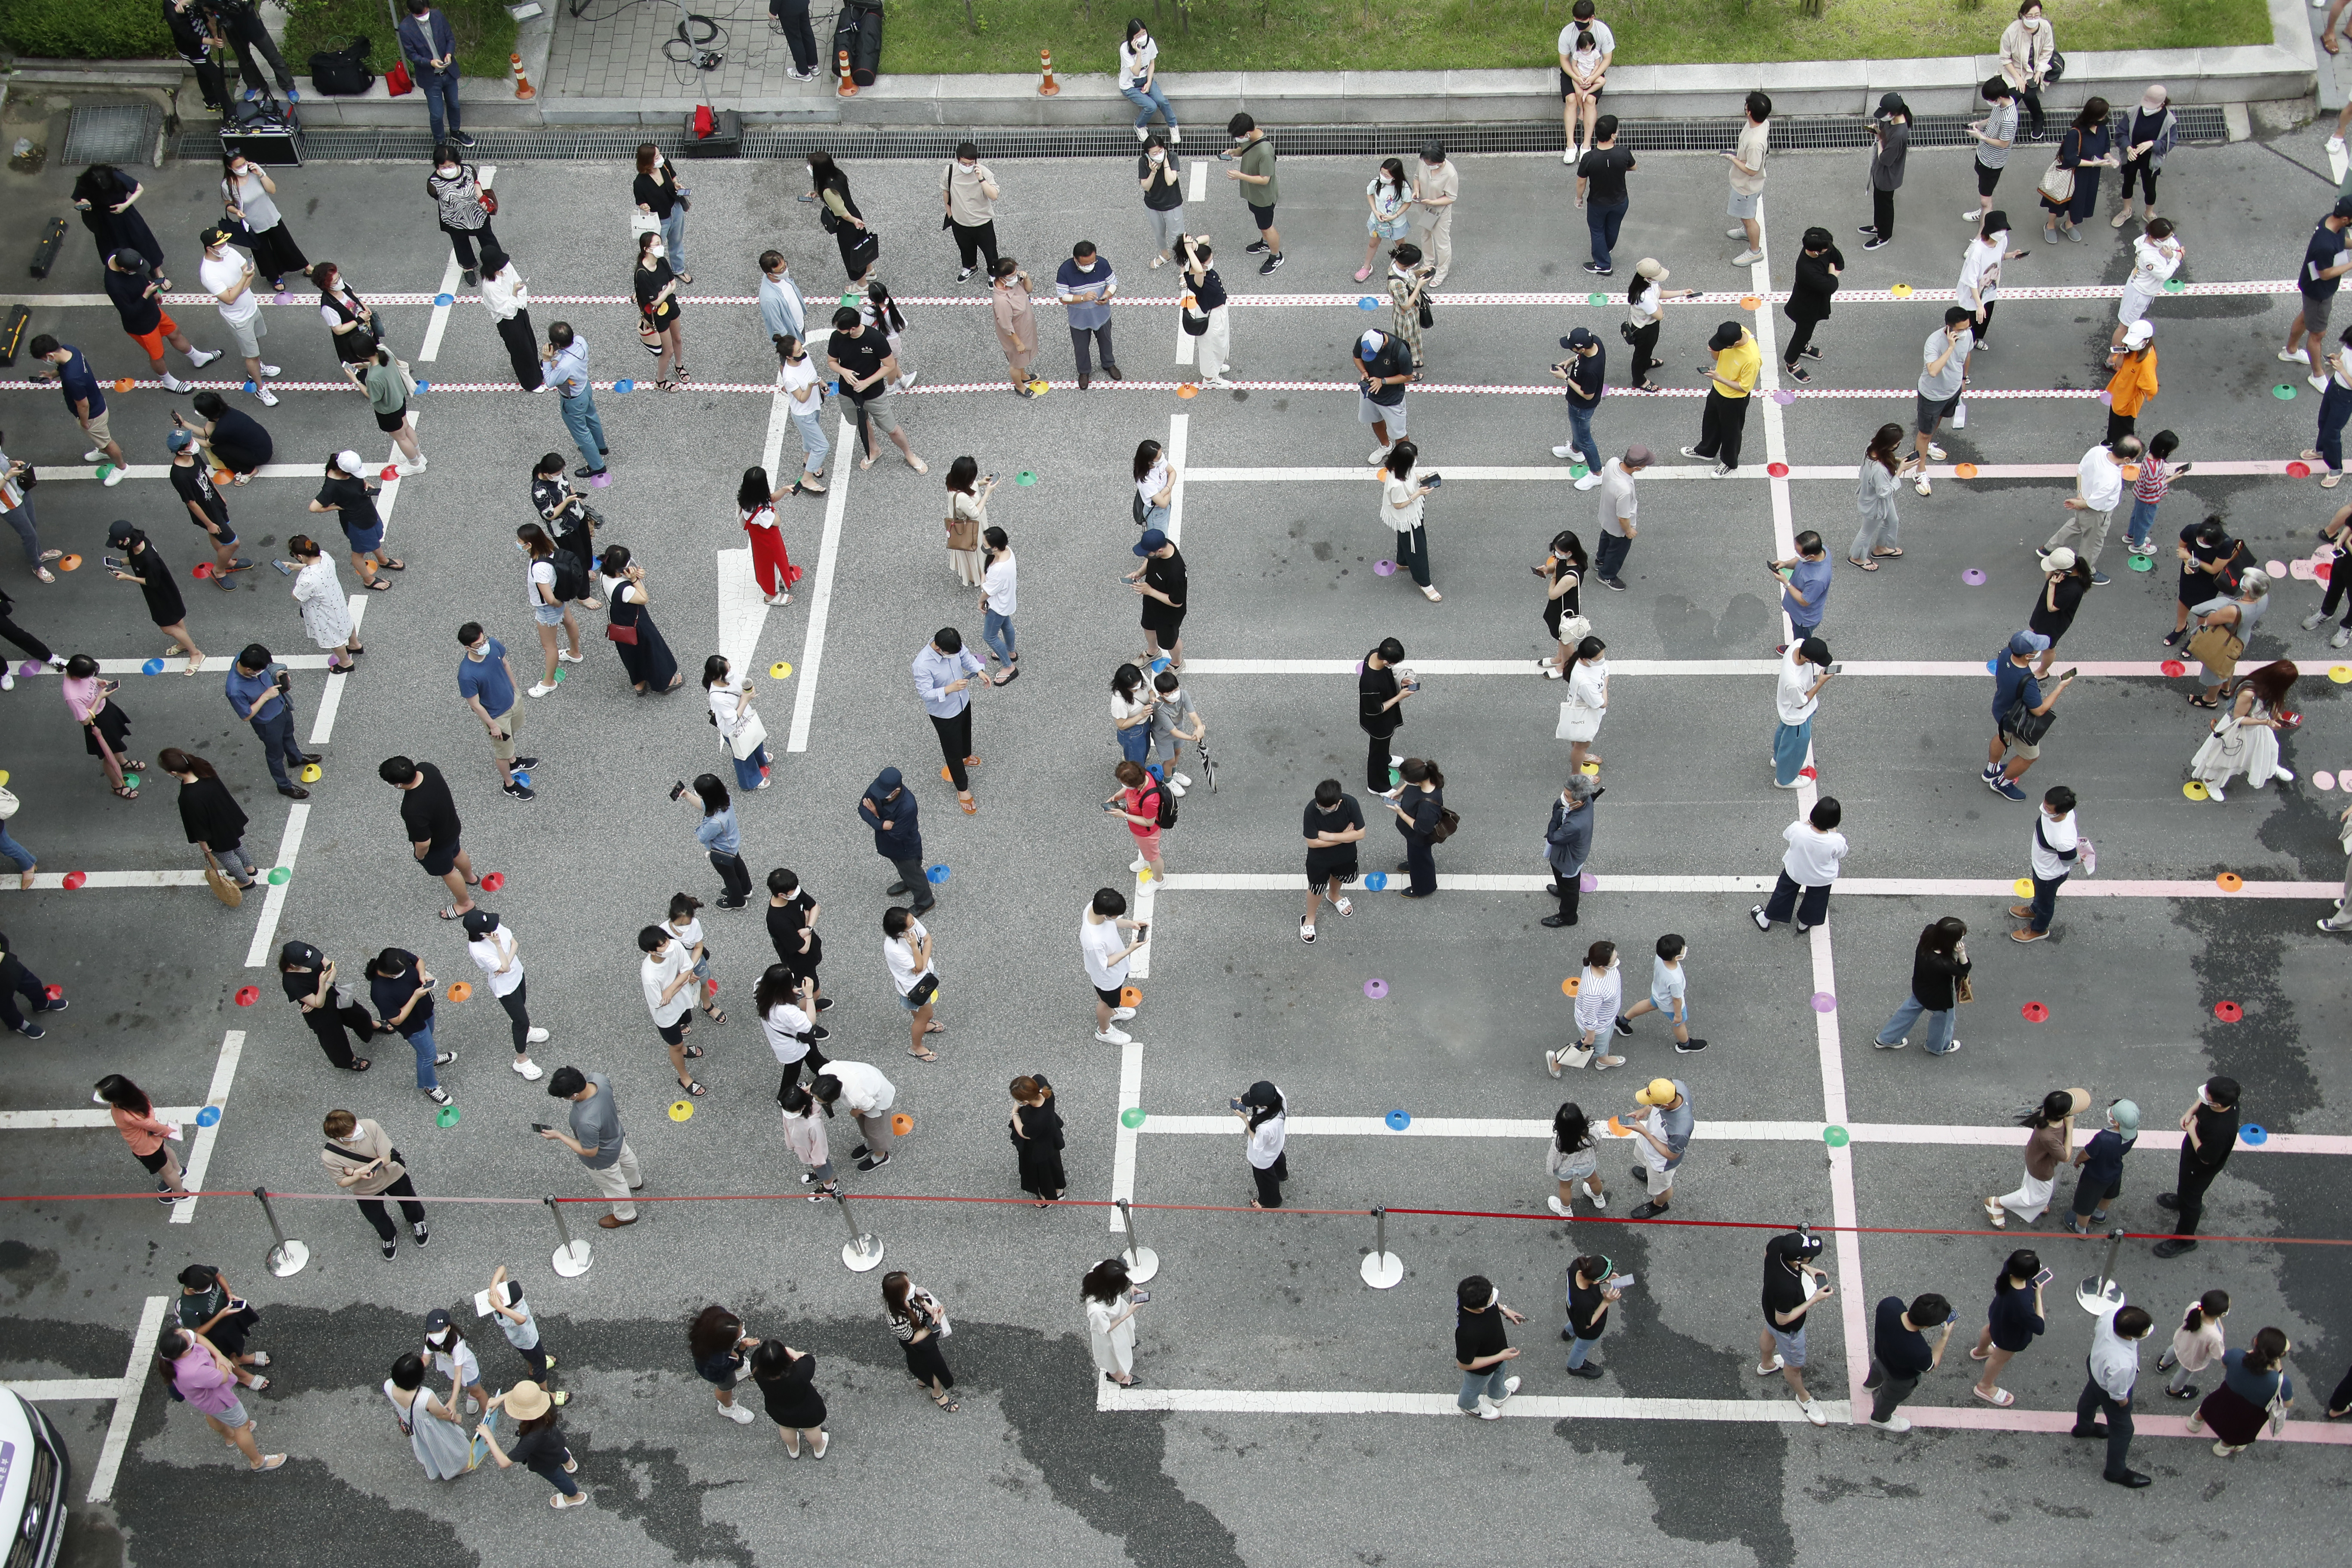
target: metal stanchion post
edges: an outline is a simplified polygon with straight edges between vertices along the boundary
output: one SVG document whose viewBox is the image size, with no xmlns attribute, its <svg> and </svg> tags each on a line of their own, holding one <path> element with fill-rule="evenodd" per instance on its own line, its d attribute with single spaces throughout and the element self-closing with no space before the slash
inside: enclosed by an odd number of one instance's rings
<svg viewBox="0 0 2352 1568">
<path fill-rule="evenodd" d="M 282 1279 L 299 1273 L 307 1265 L 310 1251 L 302 1242 L 288 1238 L 275 1217 L 266 1189 L 257 1186 L 252 1194 L 260 1203 L 274 1237 L 276 1244 L 267 1256 L 267 1264 L 273 1275 Z"/>
<path fill-rule="evenodd" d="M 562 1243 L 552 1255 L 551 1263 L 555 1271 L 564 1278 L 575 1278 L 587 1271 L 593 1263 L 593 1249 L 589 1241 L 572 1239 L 555 1198 L 551 1195 L 542 1199 L 554 1221 Z"/>
<path fill-rule="evenodd" d="M 1381 1289 L 1392 1288 L 1401 1281 L 1404 1269 L 1401 1259 L 1385 1247 L 1385 1207 L 1376 1207 L 1370 1211 L 1376 1222 L 1375 1248 L 1362 1259 L 1360 1273 L 1365 1283 L 1370 1288 Z"/>
<path fill-rule="evenodd" d="M 2083 1280 L 2077 1290 L 2077 1304 L 2095 1316 L 2124 1304 L 2126 1298 L 2120 1284 L 2113 1278 L 2113 1268 L 2125 1235 L 2119 1227 L 2110 1232 L 2108 1248 L 2098 1273 Z"/>
<path fill-rule="evenodd" d="M 875 1236 L 860 1229 L 854 1218 L 845 1194 L 837 1191 L 834 1194 L 851 1238 L 842 1247 L 841 1255 L 845 1267 L 854 1272 L 867 1272 L 879 1266 L 884 1257 L 884 1247 Z"/>
<path fill-rule="evenodd" d="M 1122 1199 L 1115 1200 L 1121 1213 L 1129 1242 L 1120 1255 L 1127 1263 L 1129 1278 L 1133 1283 L 1145 1283 L 1156 1277 L 1160 1265 L 1157 1254 L 1150 1248 L 1141 1246 L 1137 1239 L 1129 1200 Z"/>
</svg>

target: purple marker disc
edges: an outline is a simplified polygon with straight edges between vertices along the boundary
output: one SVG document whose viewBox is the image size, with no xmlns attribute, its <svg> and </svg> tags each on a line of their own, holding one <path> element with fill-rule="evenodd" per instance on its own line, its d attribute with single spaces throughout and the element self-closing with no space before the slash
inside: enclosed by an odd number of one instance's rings
<svg viewBox="0 0 2352 1568">
<path fill-rule="evenodd" d="M 1388 993 L 1388 986 L 1384 980 L 1376 977 L 1367 980 L 1364 984 L 1363 990 L 1368 998 L 1376 1000 L 1383 998 Z"/>
<path fill-rule="evenodd" d="M 1769 395 L 1776 404 L 1785 406 L 1792 405 L 1795 400 L 1795 393 L 1787 389 L 1774 389 Z"/>
<path fill-rule="evenodd" d="M 1834 1010 L 1837 1005 L 1833 994 L 1826 992 L 1817 992 L 1810 998 L 1814 1010 L 1821 1013 L 1828 1013 Z"/>
<path fill-rule="evenodd" d="M 1383 577 L 1393 574 L 1397 569 L 1396 562 L 1385 559 L 1375 561 L 1373 567 L 1376 574 Z"/>
<path fill-rule="evenodd" d="M 1986 580 L 1986 574 L 1982 570 L 1975 568 L 1968 568 L 1961 574 L 1963 582 L 1971 586 L 1983 584 Z"/>
<path fill-rule="evenodd" d="M 1598 890 L 1598 878 L 1589 871 L 1580 873 L 1580 892 L 1591 892 Z"/>
</svg>

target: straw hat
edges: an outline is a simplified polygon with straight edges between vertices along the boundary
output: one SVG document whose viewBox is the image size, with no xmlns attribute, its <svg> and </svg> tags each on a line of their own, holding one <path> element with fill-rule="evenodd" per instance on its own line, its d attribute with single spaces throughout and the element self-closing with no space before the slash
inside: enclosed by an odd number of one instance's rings
<svg viewBox="0 0 2352 1568">
<path fill-rule="evenodd" d="M 519 1420 L 531 1420 L 545 1415 L 551 1408 L 551 1401 L 546 1391 L 535 1381 L 524 1380 L 514 1384 L 506 1394 L 503 1403 L 505 1410 Z"/>
</svg>

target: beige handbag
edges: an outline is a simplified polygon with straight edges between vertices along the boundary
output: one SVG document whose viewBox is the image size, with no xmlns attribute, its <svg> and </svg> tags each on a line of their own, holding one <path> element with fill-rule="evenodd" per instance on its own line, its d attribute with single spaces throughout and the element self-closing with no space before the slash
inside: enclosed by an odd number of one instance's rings
<svg viewBox="0 0 2352 1568">
<path fill-rule="evenodd" d="M 242 900 L 242 889 L 226 876 L 209 847 L 204 847 L 206 868 L 205 875 L 206 885 L 220 902 L 231 909 L 240 908 Z"/>
</svg>

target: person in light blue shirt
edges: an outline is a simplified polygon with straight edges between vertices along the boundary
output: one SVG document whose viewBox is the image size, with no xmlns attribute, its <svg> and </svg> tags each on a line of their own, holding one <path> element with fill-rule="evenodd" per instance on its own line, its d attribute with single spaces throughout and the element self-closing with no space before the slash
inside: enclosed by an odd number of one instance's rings
<svg viewBox="0 0 2352 1568">
<path fill-rule="evenodd" d="M 772 341 L 779 337 L 805 338 L 804 306 L 797 286 L 791 279 L 787 258 L 773 249 L 763 252 L 758 259 L 763 277 L 758 291 L 758 303 L 767 332 Z"/>
<path fill-rule="evenodd" d="M 225 680 L 225 693 L 235 714 L 247 721 L 264 747 L 266 761 L 279 793 L 296 800 L 309 799 L 309 791 L 295 782 L 288 771 L 320 761 L 320 754 L 304 752 L 297 742 L 287 667 L 275 659 L 264 644 L 249 644 L 239 655 Z"/>
<path fill-rule="evenodd" d="M 1801 643 L 1816 635 L 1825 616 L 1832 569 L 1820 534 L 1809 530 L 1795 536 L 1798 555 L 1769 563 L 1775 576 L 1784 575 L 1780 605 L 1791 623 L 1791 642 Z M 1790 644 L 1776 646 L 1775 654 L 1785 654 Z"/>
<path fill-rule="evenodd" d="M 697 837 L 720 877 L 723 889 L 717 907 L 732 910 L 745 907 L 751 887 L 750 874 L 740 855 L 740 832 L 729 793 L 716 774 L 705 773 L 695 778 L 690 792 L 682 793 L 679 799 L 698 815 Z"/>
<path fill-rule="evenodd" d="M 562 419 L 583 456 L 583 466 L 574 470 L 574 477 L 585 479 L 599 489 L 611 483 L 607 470 L 608 447 L 593 399 L 587 362 L 587 346 L 566 321 L 554 321 L 548 328 L 548 345 L 541 356 L 548 367 L 536 392 L 553 387 L 558 393 Z"/>
<path fill-rule="evenodd" d="M 939 736 L 945 764 L 942 773 L 953 782 L 961 808 L 968 815 L 977 811 L 966 769 L 981 764 L 982 758 L 972 753 L 970 704 L 975 679 L 982 685 L 988 682 L 984 661 L 966 648 L 957 628 L 942 626 L 910 665 L 916 689 Z"/>
<path fill-rule="evenodd" d="M 1687 953 L 1686 941 L 1679 934 L 1670 933 L 1661 936 L 1656 942 L 1650 996 L 1627 1009 L 1623 1016 L 1628 1021 L 1651 1011 L 1664 1015 L 1671 1025 L 1676 1054 L 1691 1054 L 1706 1050 L 1708 1042 L 1689 1035 L 1686 998 L 1687 976 L 1683 962 Z"/>
</svg>

